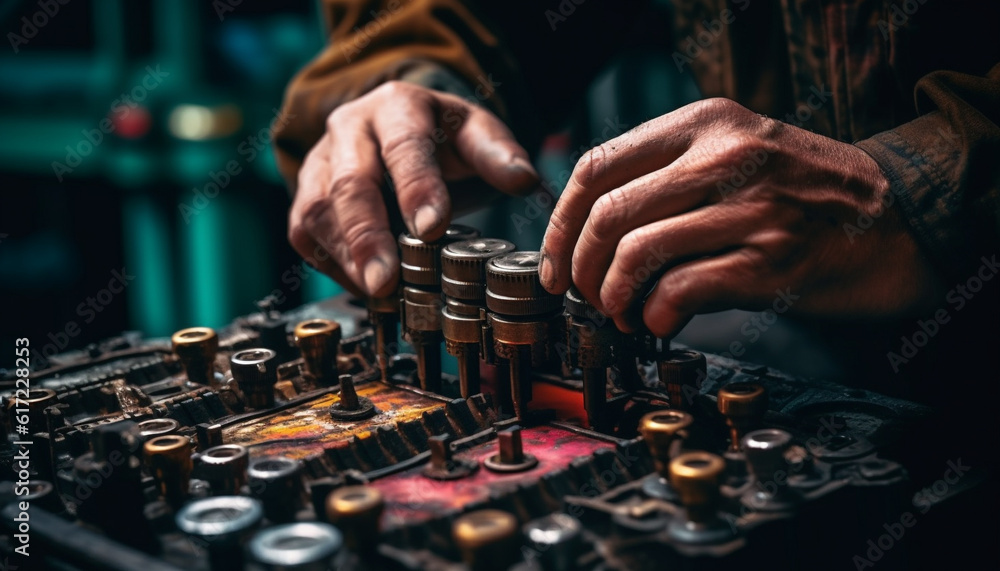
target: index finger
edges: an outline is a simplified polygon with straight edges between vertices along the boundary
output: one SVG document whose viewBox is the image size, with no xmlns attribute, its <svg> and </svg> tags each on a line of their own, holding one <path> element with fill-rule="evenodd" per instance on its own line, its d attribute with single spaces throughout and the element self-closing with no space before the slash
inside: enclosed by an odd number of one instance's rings
<svg viewBox="0 0 1000 571">
<path fill-rule="evenodd" d="M 635 179 L 659 169 L 680 157 L 689 147 L 694 138 L 696 122 L 694 113 L 688 112 L 685 108 L 647 122 L 588 151 L 577 164 L 551 216 L 541 249 L 540 277 L 542 284 L 550 293 L 561 294 L 568 290 L 572 283 L 571 268 L 572 254 L 593 205 L 603 195 Z"/>
</svg>

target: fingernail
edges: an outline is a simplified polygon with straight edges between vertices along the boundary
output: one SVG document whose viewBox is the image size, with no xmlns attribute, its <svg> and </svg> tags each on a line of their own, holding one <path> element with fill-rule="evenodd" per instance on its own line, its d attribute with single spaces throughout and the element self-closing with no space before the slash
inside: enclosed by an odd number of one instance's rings
<svg viewBox="0 0 1000 571">
<path fill-rule="evenodd" d="M 388 281 L 391 277 L 391 272 L 388 264 L 379 257 L 376 257 L 369 260 L 364 267 L 363 273 L 364 285 L 370 295 L 373 295 L 385 286 Z"/>
<path fill-rule="evenodd" d="M 442 222 L 442 217 L 436 208 L 430 205 L 423 205 L 416 210 L 413 221 L 413 229 L 418 237 L 422 237 L 437 227 Z"/>
<path fill-rule="evenodd" d="M 542 285 L 548 290 L 553 284 L 555 276 L 551 261 L 543 250 L 540 252 L 539 273 L 539 278 Z"/>
<path fill-rule="evenodd" d="M 511 167 L 525 171 L 537 176 L 537 172 L 531 163 L 525 159 L 521 157 L 514 157 L 510 162 Z"/>
</svg>

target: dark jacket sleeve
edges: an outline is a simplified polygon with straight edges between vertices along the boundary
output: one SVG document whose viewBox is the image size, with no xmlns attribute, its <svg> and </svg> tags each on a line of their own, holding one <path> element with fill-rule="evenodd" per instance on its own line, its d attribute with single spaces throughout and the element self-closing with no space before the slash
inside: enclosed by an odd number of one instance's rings
<svg viewBox="0 0 1000 571">
<path fill-rule="evenodd" d="M 1000 63 L 982 77 L 946 71 L 931 72 L 917 83 L 914 91 L 919 118 L 856 143 L 877 161 L 888 178 L 902 213 L 929 257 L 949 280 L 965 282 L 982 263 L 981 259 L 1000 253 Z"/>
</svg>

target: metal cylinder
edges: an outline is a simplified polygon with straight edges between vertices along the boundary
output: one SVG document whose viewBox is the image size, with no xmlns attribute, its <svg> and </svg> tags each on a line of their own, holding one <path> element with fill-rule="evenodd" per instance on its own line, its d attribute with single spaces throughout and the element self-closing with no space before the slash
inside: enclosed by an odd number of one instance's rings
<svg viewBox="0 0 1000 571">
<path fill-rule="evenodd" d="M 742 436 L 748 431 L 751 430 L 760 422 L 768 407 L 767 395 L 763 386 L 756 383 L 742 382 L 736 382 L 722 387 L 717 394 L 717 401 L 718 409 L 725 417 L 730 430 L 730 451 L 735 452 L 740 450 Z"/>
<path fill-rule="evenodd" d="M 255 458 L 251 460 L 247 469 L 248 483 L 251 494 L 262 502 L 265 515 L 271 522 L 282 523 L 293 521 L 297 512 L 303 507 L 305 490 L 303 479 L 303 467 L 300 461 L 290 458 L 277 456 Z"/>
<path fill-rule="evenodd" d="M 378 543 L 381 516 L 384 510 L 384 500 L 382 495 L 375 487 L 358 485 L 341 487 L 331 492 L 326 501 L 326 514 L 330 522 L 336 525 L 344 531 L 346 544 L 353 552 L 364 552 L 374 550 Z"/>
<path fill-rule="evenodd" d="M 463 561 L 474 571 L 505 571 L 519 559 L 520 552 L 518 548 L 520 541 L 516 517 L 508 512 L 492 509 L 487 509 L 468 513 L 457 518 L 452 526 L 452 537 L 462 556 Z"/>
<path fill-rule="evenodd" d="M 264 348 L 254 348 L 240 351 L 232 355 L 230 359 L 230 365 L 233 377 L 239 386 L 245 397 L 247 407 L 254 410 L 265 410 L 273 407 L 275 403 L 275 395 L 274 388 L 277 383 L 277 368 L 278 362 L 277 355 L 274 351 Z"/>
<path fill-rule="evenodd" d="M 168 504 L 176 508 L 180 507 L 187 497 L 193 464 L 192 459 L 192 447 L 190 439 L 185 436 L 169 434 L 155 437 L 145 442 L 144 447 L 144 459 L 159 488 L 160 494 Z"/>
<path fill-rule="evenodd" d="M 325 571 L 336 568 L 333 560 L 341 551 L 343 544 L 343 536 L 337 528 L 328 524 L 316 522 L 292 523 L 271 527 L 255 534 L 248 544 L 248 551 L 252 560 L 267 571 Z"/>
<path fill-rule="evenodd" d="M 673 410 L 664 410 L 648 413 L 641 418 L 639 430 L 652 456 L 657 471 L 663 478 L 669 478 L 670 472 L 670 463 L 674 452 L 675 444 L 682 437 L 684 432 L 693 422 L 693 417 L 685 412 Z"/>
<path fill-rule="evenodd" d="M 263 510 L 259 501 L 248 497 L 227 495 L 196 500 L 188 504 L 176 514 L 176 524 L 181 531 L 198 539 L 208 552 L 211 571 L 240 571 L 244 569 L 243 543 L 258 526 L 263 518 Z"/>
<path fill-rule="evenodd" d="M 693 397 L 698 394 L 700 385 L 707 377 L 707 363 L 704 354 L 695 351 L 674 349 L 667 351 L 657 356 L 657 368 L 659 380 L 666 388 L 668 395 L 670 406 L 675 409 L 684 410 L 691 410 L 693 403 Z"/>
<path fill-rule="evenodd" d="M 247 449 L 241 445 L 231 444 L 224 444 L 206 450 L 200 454 L 199 461 L 201 465 L 199 469 L 205 480 L 209 482 L 213 495 L 232 495 L 239 494 L 241 489 L 247 482 L 247 470 L 249 462 L 249 455 Z"/>
<path fill-rule="evenodd" d="M 335 321 L 324 319 L 310 319 L 297 324 L 294 330 L 295 342 L 299 349 L 309 374 L 324 384 L 331 385 L 338 376 L 337 361 L 339 346 L 342 336 L 340 325 Z"/>
<path fill-rule="evenodd" d="M 215 369 L 214 364 L 215 358 L 218 352 L 219 344 L 218 336 L 213 329 L 206 327 L 193 327 L 176 331 L 171 338 L 174 352 L 179 358 L 184 368 L 189 381 L 210 386 L 216 386 L 214 374 Z"/>
</svg>

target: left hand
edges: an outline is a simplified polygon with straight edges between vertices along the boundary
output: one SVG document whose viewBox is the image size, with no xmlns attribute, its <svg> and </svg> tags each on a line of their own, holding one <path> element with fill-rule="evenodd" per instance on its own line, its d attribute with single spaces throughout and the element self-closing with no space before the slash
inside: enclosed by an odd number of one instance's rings
<svg viewBox="0 0 1000 571">
<path fill-rule="evenodd" d="M 643 324 L 657 337 L 673 337 L 694 314 L 734 308 L 757 309 L 773 306 L 781 291 L 796 297 L 794 312 L 845 317 L 898 315 L 923 305 L 939 291 L 935 275 L 895 210 L 887 181 L 876 162 L 861 149 L 754 113 L 726 98 L 697 102 L 648 122 L 591 150 L 579 161 L 553 213 L 543 242 L 542 283 L 550 293 L 564 293 L 573 282 L 584 296 L 628 333 Z M 844 224 L 857 225 L 860 214 L 874 220 L 862 235 L 849 235 Z"/>
</svg>

